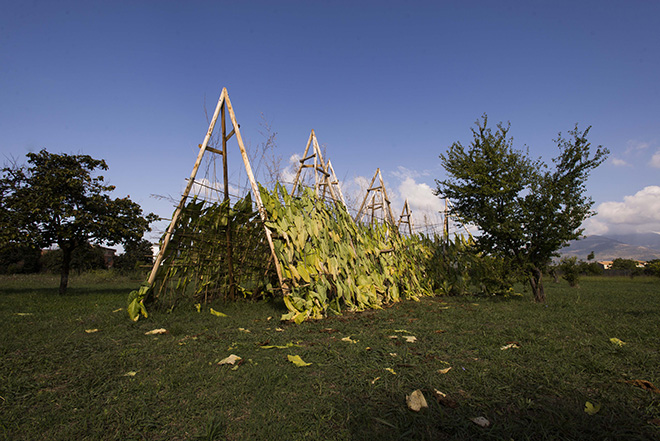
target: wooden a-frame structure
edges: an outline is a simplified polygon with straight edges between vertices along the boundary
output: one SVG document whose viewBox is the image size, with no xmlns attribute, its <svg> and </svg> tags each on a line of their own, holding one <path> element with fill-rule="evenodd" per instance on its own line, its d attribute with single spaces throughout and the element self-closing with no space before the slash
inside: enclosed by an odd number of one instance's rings
<svg viewBox="0 0 660 441">
<path fill-rule="evenodd" d="M 384 221 L 394 228 L 398 227 L 391 208 L 391 204 L 385 188 L 384 182 L 379 168 L 378 167 L 367 189 L 367 192 L 358 212 L 354 219 L 355 222 L 361 222 L 370 210 L 371 215 L 370 219 L 372 223 L 377 211 L 381 211 L 383 214 Z M 374 184 L 377 177 L 379 181 L 379 185 L 374 187 Z"/>
<path fill-rule="evenodd" d="M 300 164 L 297 170 L 293 183 L 291 194 L 292 196 L 297 190 L 299 180 L 304 169 L 313 169 L 315 182 L 314 187 L 316 196 L 324 199 L 327 191 L 330 195 L 331 199 L 336 202 L 341 202 L 348 212 L 348 209 L 335 172 L 330 160 L 326 163 L 321 152 L 314 129 L 312 129 L 302 157 L 299 161 Z M 313 153 L 308 155 L 311 146 Z M 308 160 L 313 160 L 313 163 L 308 164 Z"/>
<path fill-rule="evenodd" d="M 270 248 L 277 275 L 282 291 L 286 294 L 289 290 L 284 282 L 280 265 L 275 253 L 271 232 L 265 225 L 267 218 L 266 212 L 262 202 L 258 186 L 253 173 L 232 105 L 226 88 L 223 88 L 203 143 L 199 145 L 200 149 L 188 182 L 164 236 L 159 251 L 147 282 L 151 285 L 154 281 L 175 228 L 176 223 L 190 193 L 203 157 L 207 152 L 222 155 L 224 188 L 224 199 L 229 201 L 229 190 L 227 156 L 227 142 L 235 135 L 251 187 L 255 203 L 261 219 L 264 223 L 265 234 Z M 227 228 L 226 239 L 230 290 L 235 290 L 235 283 L 233 279 L 233 267 L 231 255 L 231 228 Z M 221 121 L 222 150 L 207 146 L 212 136 L 219 116 Z M 227 134 L 227 115 L 231 124 L 232 130 Z"/>
<path fill-rule="evenodd" d="M 412 236 L 414 227 L 413 228 L 412 213 L 409 206 L 408 200 L 406 197 L 402 211 L 397 224 L 397 228 L 400 228 L 401 224 L 408 224 L 408 229 L 410 236 Z"/>
</svg>

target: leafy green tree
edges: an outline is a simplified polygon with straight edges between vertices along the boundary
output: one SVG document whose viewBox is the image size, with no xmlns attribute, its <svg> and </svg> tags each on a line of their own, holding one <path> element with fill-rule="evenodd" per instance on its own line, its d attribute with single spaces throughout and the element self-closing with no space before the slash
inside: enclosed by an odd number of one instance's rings
<svg viewBox="0 0 660 441">
<path fill-rule="evenodd" d="M 511 279 L 517 276 L 526 277 L 530 284 L 536 301 L 545 302 L 542 276 L 559 250 L 571 240 L 578 239 L 583 231 L 580 227 L 584 220 L 595 213 L 590 210 L 594 202 L 585 195 L 585 184 L 590 172 L 605 160 L 610 151 L 600 146 L 592 153 L 587 137 L 590 127 L 581 132 L 577 126 L 571 131 L 569 140 L 560 135 L 556 141 L 560 153 L 553 161 L 552 167 L 538 160 L 530 159 L 528 151 L 514 150 L 508 127 L 498 123 L 495 132 L 487 126 L 487 115 L 472 129 L 473 140 L 468 149 L 457 141 L 440 158 L 449 178 L 437 181 L 436 195 L 450 199 L 453 203 L 452 214 L 463 222 L 476 225 L 481 231 L 476 244 L 483 253 L 502 259 L 510 272 Z"/>
<path fill-rule="evenodd" d="M 100 247 L 94 246 L 88 243 L 85 243 L 73 249 L 71 259 L 70 270 L 75 270 L 78 274 L 87 271 L 103 269 L 107 269 L 103 251 Z M 54 273 L 61 273 L 63 258 L 63 253 L 61 249 L 55 249 L 53 250 L 48 250 L 43 254 L 41 259 L 42 265 L 47 271 Z"/>
<path fill-rule="evenodd" d="M 114 268 L 124 273 L 130 273 L 136 271 L 142 266 L 148 266 L 153 265 L 153 257 L 152 244 L 148 241 L 143 239 L 138 242 L 129 243 L 125 246 L 124 253 L 116 257 L 114 263 Z"/>
<path fill-rule="evenodd" d="M 106 162 L 84 155 L 52 154 L 43 149 L 38 153 L 27 153 L 27 166 L 11 165 L 3 168 L 0 180 L 0 247 L 16 244 L 31 244 L 42 248 L 57 244 L 62 253 L 60 295 L 66 292 L 73 250 L 88 243 L 95 244 L 105 243 L 110 244 L 138 242 L 149 228 L 149 224 L 159 218 L 153 213 L 143 216 L 140 206 L 128 198 L 111 199 L 109 194 L 115 187 L 105 184 L 103 176 L 93 176 L 95 170 L 108 170 Z"/>
<path fill-rule="evenodd" d="M 580 267 L 575 256 L 570 257 L 562 257 L 558 266 L 558 268 L 562 274 L 562 278 L 568 282 L 571 287 L 575 287 L 578 285 L 580 272 Z"/>
</svg>

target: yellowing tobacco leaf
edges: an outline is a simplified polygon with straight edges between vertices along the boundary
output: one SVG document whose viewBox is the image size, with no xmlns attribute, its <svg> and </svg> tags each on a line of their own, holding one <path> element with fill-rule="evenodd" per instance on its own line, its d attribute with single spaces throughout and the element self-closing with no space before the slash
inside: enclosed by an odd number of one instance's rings
<svg viewBox="0 0 660 441">
<path fill-rule="evenodd" d="M 411 394 L 406 396 L 406 400 L 408 408 L 418 413 L 422 408 L 428 408 L 428 405 L 426 401 L 424 396 L 420 390 L 414 390 Z"/>
<path fill-rule="evenodd" d="M 241 357 L 238 356 L 234 354 L 231 354 L 231 355 L 227 357 L 219 362 L 218 363 L 219 365 L 223 365 L 227 364 L 234 365 L 236 362 L 241 360 Z"/>
<path fill-rule="evenodd" d="M 403 336 L 403 337 L 407 343 L 413 343 L 417 340 L 415 336 Z"/>
<path fill-rule="evenodd" d="M 349 335 L 348 337 L 341 338 L 341 341 L 352 343 L 356 343 L 359 341 L 351 339 Z"/>
<path fill-rule="evenodd" d="M 198 313 L 201 312 L 201 305 L 202 307 L 201 303 L 197 303 L 196 302 L 195 307 Z"/>
<path fill-rule="evenodd" d="M 123 376 L 132 377 L 136 375 L 138 373 L 135 371 L 130 371 L 123 374 Z"/>
<path fill-rule="evenodd" d="M 396 372 L 391 368 L 386 368 L 384 369 L 394 375 L 396 375 Z"/>
<path fill-rule="evenodd" d="M 621 347 L 622 347 L 627 343 L 617 338 L 610 338 L 610 342 L 615 345 Z"/>
<path fill-rule="evenodd" d="M 217 311 L 212 308 L 210 308 L 210 313 L 213 315 L 220 317 L 227 317 L 227 315 L 221 312 Z"/>
<path fill-rule="evenodd" d="M 88 333 L 95 333 L 99 331 L 98 329 L 86 329 L 85 332 Z"/>
<path fill-rule="evenodd" d="M 274 349 L 272 348 L 281 349 L 285 349 L 287 348 L 297 346 L 295 347 L 300 347 L 300 345 L 292 342 L 290 342 L 285 345 L 266 345 L 260 346 L 260 348 L 265 349 Z"/>
<path fill-rule="evenodd" d="M 303 361 L 299 355 L 291 356 L 293 355 L 287 355 L 288 360 L 298 367 L 302 367 L 311 365 L 313 363 L 308 363 Z"/>
<path fill-rule="evenodd" d="M 448 368 L 440 369 L 439 368 L 438 373 L 443 374 L 447 374 L 452 368 L 450 367 L 446 367 Z"/>
<path fill-rule="evenodd" d="M 145 332 L 145 335 L 155 335 L 166 334 L 167 332 L 167 330 L 163 328 L 160 328 Z"/>
<path fill-rule="evenodd" d="M 584 411 L 588 414 L 590 415 L 594 415 L 598 413 L 601 408 L 601 404 L 595 404 L 595 405 L 588 401 L 585 403 L 585 407 Z"/>
</svg>

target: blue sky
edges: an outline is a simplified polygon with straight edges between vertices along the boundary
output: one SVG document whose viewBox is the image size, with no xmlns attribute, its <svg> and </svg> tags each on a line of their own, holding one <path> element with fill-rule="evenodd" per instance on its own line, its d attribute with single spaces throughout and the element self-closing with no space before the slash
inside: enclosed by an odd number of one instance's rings
<svg viewBox="0 0 660 441">
<path fill-rule="evenodd" d="M 555 1 L 357 2 L 249 1 L 235 2 L 105 1 L 3 1 L 0 28 L 0 147 L 4 162 L 44 148 L 52 152 L 82 153 L 105 159 L 111 168 L 103 175 L 116 186 L 115 197 L 129 195 L 147 210 L 169 218 L 172 204 L 151 194 L 180 196 L 208 126 L 204 108 L 211 114 L 223 87 L 227 88 L 249 149 L 264 143 L 262 116 L 276 134 L 277 150 L 285 166 L 292 155 L 301 153 L 313 128 L 348 191 L 353 193 L 381 167 L 397 216 L 406 197 L 410 199 L 414 217 L 440 209 L 440 201 L 429 193 L 436 179 L 444 176 L 438 156 L 454 142 L 470 143 L 470 127 L 485 112 L 492 123 L 510 121 L 516 147 L 529 146 L 531 155 L 549 161 L 556 153 L 556 133 L 591 125 L 590 142 L 610 148 L 611 158 L 593 173 L 587 187 L 600 214 L 586 223 L 588 234 L 660 231 L 660 28 L 660 3 L 648 1 Z M 245 178 L 237 162 L 231 162 L 233 184 Z M 239 154 L 233 144 L 233 161 Z"/>
</svg>

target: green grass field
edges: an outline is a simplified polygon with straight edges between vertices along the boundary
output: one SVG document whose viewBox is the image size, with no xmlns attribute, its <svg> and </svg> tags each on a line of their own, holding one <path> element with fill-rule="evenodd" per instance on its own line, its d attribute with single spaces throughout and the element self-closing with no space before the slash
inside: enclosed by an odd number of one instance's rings
<svg viewBox="0 0 660 441">
<path fill-rule="evenodd" d="M 400 303 L 383 310 L 344 315 L 297 326 L 278 322 L 284 306 L 275 301 L 210 305 L 229 317 L 214 317 L 205 306 L 199 314 L 193 305 L 182 305 L 171 313 L 151 311 L 149 319 L 130 323 L 124 306 L 127 295 L 139 282 L 96 275 L 73 278 L 68 296 L 57 295 L 58 279 L 41 276 L 0 278 L 0 438 L 7 440 L 224 440 L 389 440 L 500 439 L 505 440 L 660 439 L 660 394 L 634 380 L 643 380 L 660 387 L 660 279 L 584 278 L 579 289 L 546 281 L 548 305 L 533 304 L 529 295 L 505 299 L 468 297 L 434 298 Z M 416 413 L 406 406 L 406 396 L 418 388 L 425 396 L 429 407 Z M 234 366 L 217 364 L 232 353 L 243 359 Z M 311 365 L 297 368 L 286 356 L 298 355 Z M 600 408 L 593 416 L 584 411 L 587 401 Z M 484 416 L 491 426 L 482 428 L 471 419 Z M 144 333 L 162 327 L 169 333 L 153 336 Z M 447 395 L 442 401 L 435 398 L 434 389 Z M 611 338 L 621 339 L 623 346 L 612 343 Z M 260 346 L 288 346 L 266 349 Z"/>
</svg>

